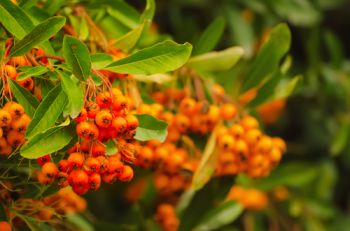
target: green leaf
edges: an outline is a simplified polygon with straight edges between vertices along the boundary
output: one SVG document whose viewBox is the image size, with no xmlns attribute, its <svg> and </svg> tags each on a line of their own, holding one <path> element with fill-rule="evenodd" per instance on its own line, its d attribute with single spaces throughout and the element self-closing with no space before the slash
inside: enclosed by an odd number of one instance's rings
<svg viewBox="0 0 350 231">
<path fill-rule="evenodd" d="M 191 187 L 194 190 L 198 190 L 202 188 L 209 180 L 213 173 L 214 173 L 216 165 L 217 152 L 215 151 L 216 143 L 216 134 L 215 129 L 211 134 L 207 142 L 205 147 L 200 161 L 198 167 L 195 172 L 193 178 L 192 182 Z"/>
<path fill-rule="evenodd" d="M 113 17 L 123 24 L 129 28 L 134 28 L 138 26 L 138 20 L 135 20 L 137 19 L 133 17 L 128 14 L 128 11 L 130 11 L 129 6 L 124 5 L 120 8 L 110 7 L 107 8 L 107 12 Z"/>
<path fill-rule="evenodd" d="M 84 101 L 84 97 L 82 88 L 80 84 L 80 81 L 72 75 L 69 75 L 63 72 L 60 72 L 62 81 L 62 88 L 68 98 L 68 103 L 66 107 L 66 113 L 72 117 L 72 118 L 76 118 L 80 113 L 83 106 Z"/>
<path fill-rule="evenodd" d="M 32 120 L 27 129 L 26 135 L 28 139 L 38 133 L 45 131 L 55 124 L 55 123 L 63 111 L 68 101 L 67 97 L 60 84 L 58 84 L 55 88 L 50 91 L 40 104 L 35 112 Z"/>
<path fill-rule="evenodd" d="M 131 55 L 127 57 L 114 62 L 107 66 L 106 69 L 119 73 L 136 74 L 150 74 L 161 73 L 174 70 L 182 66 L 188 59 L 192 50 L 192 46 L 188 43 L 182 44 L 178 44 L 172 41 L 165 41 L 155 45 L 151 47 L 140 50 Z"/>
<path fill-rule="evenodd" d="M 227 225 L 231 223 L 236 219 L 237 219 L 242 212 L 243 212 L 243 208 L 239 203 L 232 201 L 228 201 L 213 209 L 206 213 L 199 225 L 195 228 L 192 230 L 199 231 L 204 231 L 215 230 L 220 228 L 225 225 Z"/>
<path fill-rule="evenodd" d="M 260 189 L 265 190 L 271 190 L 278 186 L 285 186 L 300 187 L 304 186 L 308 184 L 318 176 L 320 171 L 318 163 L 298 162 L 294 161 L 294 162 L 285 163 L 279 166 L 273 171 L 268 178 L 260 179 L 255 181 L 254 186 Z"/>
<path fill-rule="evenodd" d="M 124 35 L 115 42 L 113 46 L 120 49 L 124 51 L 128 51 L 135 47 L 135 46 L 138 42 L 142 34 L 145 24 L 144 22 L 143 24 L 141 24 L 137 27 L 133 29 L 126 34 Z"/>
<path fill-rule="evenodd" d="M 153 17 L 154 17 L 156 5 L 154 0 L 147 0 L 146 6 L 145 9 L 142 14 L 140 18 L 140 22 L 151 21 L 152 21 Z"/>
<path fill-rule="evenodd" d="M 118 151 L 118 150 L 115 143 L 114 144 L 113 140 L 110 140 L 105 143 L 104 144 L 106 148 L 106 155 L 113 155 L 117 153 Z"/>
<path fill-rule="evenodd" d="M 113 62 L 113 60 L 112 56 L 109 55 L 104 53 L 96 53 L 91 55 L 92 68 L 98 70 L 102 69 L 108 65 Z"/>
<path fill-rule="evenodd" d="M 139 125 L 137 128 L 136 133 L 134 137 L 134 139 L 141 141 L 156 140 L 162 142 L 166 139 L 167 133 L 167 123 L 163 121 L 146 114 L 140 114 L 135 116 L 139 119 Z"/>
<path fill-rule="evenodd" d="M 20 72 L 22 72 L 17 78 L 17 80 L 24 80 L 30 77 L 35 76 L 39 76 L 44 74 L 48 72 L 50 70 L 47 67 L 43 66 L 33 66 L 35 67 L 29 66 L 21 66 L 19 69 Z"/>
<path fill-rule="evenodd" d="M 24 157 L 30 159 L 35 159 L 45 155 L 51 153 L 55 152 L 65 147 L 73 138 L 76 135 L 75 130 L 75 126 L 68 126 L 71 121 L 67 120 L 59 125 L 48 129 L 43 132 L 38 133 L 31 137 L 28 141 L 20 150 L 20 154 Z"/>
<path fill-rule="evenodd" d="M 75 226 L 77 231 L 94 231 L 94 230 L 93 226 L 80 215 L 78 214 L 70 214 L 66 216 L 67 220 Z"/>
<path fill-rule="evenodd" d="M 17 101 L 24 107 L 26 114 L 27 114 L 32 118 L 35 112 L 35 111 L 39 104 L 39 102 L 29 91 L 22 87 L 16 82 L 12 80 L 9 80 L 9 84 L 11 91 L 14 95 Z"/>
<path fill-rule="evenodd" d="M 174 77 L 168 74 L 154 74 L 152 75 L 133 75 L 133 79 L 135 79 L 137 81 L 143 82 L 147 82 L 152 83 L 150 82 L 161 84 L 163 84 L 171 81 L 174 80 Z"/>
<path fill-rule="evenodd" d="M 33 48 L 35 46 L 47 40 L 57 33 L 64 25 L 66 20 L 65 17 L 60 16 L 56 16 L 50 18 L 39 24 L 29 33 L 26 36 L 13 46 L 11 50 L 9 55 L 12 56 L 18 56 L 23 55 Z"/>
<path fill-rule="evenodd" d="M 201 35 L 198 41 L 199 42 L 194 45 L 194 49 L 193 54 L 196 55 L 202 54 L 210 51 L 214 49 L 218 43 L 220 39 L 221 38 L 225 28 L 225 21 L 223 17 L 217 17 L 205 30 Z"/>
<path fill-rule="evenodd" d="M 15 4 L 13 3 L 9 0 L 1 0 L 0 3 L 0 22 L 6 29 L 18 39 L 22 39 L 34 26 L 34 25 L 32 21 L 28 15 L 19 7 Z"/>
<path fill-rule="evenodd" d="M 63 55 L 67 63 L 70 67 L 71 68 L 74 75 L 78 78 L 82 80 L 86 80 L 89 77 L 90 73 L 91 65 L 91 61 L 88 48 L 85 44 L 78 39 L 75 38 L 71 36 L 66 35 L 64 38 L 63 43 Z"/>
<path fill-rule="evenodd" d="M 246 77 L 243 81 L 241 92 L 244 92 L 250 89 L 259 85 L 268 75 L 276 70 L 279 66 L 280 61 L 283 57 L 288 51 L 290 46 L 291 38 L 291 34 L 289 29 L 286 24 L 279 24 L 273 29 L 267 42 L 263 46 L 260 50 L 251 67 Z"/>
<path fill-rule="evenodd" d="M 331 143 L 330 150 L 331 154 L 334 156 L 340 154 L 345 148 L 347 146 L 350 135 L 350 125 L 348 121 L 343 121 L 337 131 Z"/>
<path fill-rule="evenodd" d="M 240 47 L 233 47 L 220 51 L 216 52 L 212 52 L 204 54 L 190 58 L 190 59 L 187 64 L 188 65 L 193 68 L 200 71 L 223 71 L 228 70 L 234 66 L 238 61 L 240 59 L 244 52 L 242 48 Z"/>
<path fill-rule="evenodd" d="M 285 81 L 280 82 L 278 86 L 276 87 L 274 97 L 273 95 L 273 99 L 287 98 L 288 96 L 292 95 L 299 84 L 303 78 L 301 75 L 294 76 L 291 80 Z"/>
</svg>

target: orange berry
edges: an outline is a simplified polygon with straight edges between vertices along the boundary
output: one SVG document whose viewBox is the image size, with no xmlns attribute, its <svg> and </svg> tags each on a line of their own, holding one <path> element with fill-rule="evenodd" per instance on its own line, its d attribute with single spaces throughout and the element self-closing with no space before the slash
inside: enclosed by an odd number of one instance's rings
<svg viewBox="0 0 350 231">
<path fill-rule="evenodd" d="M 87 115 L 88 117 L 93 119 L 100 110 L 100 108 L 98 104 L 94 102 L 87 102 L 85 108 L 87 112 Z"/>
<path fill-rule="evenodd" d="M 85 121 L 87 118 L 87 110 L 84 108 L 82 108 L 80 113 L 75 119 L 75 121 L 79 123 Z"/>
<path fill-rule="evenodd" d="M 242 126 L 246 131 L 252 129 L 257 129 L 259 127 L 259 123 L 258 122 L 254 117 L 250 116 L 247 116 L 243 117 L 241 121 L 240 122 L 240 123 Z"/>
<path fill-rule="evenodd" d="M 235 153 L 239 154 L 242 157 L 247 157 L 247 156 L 249 152 L 249 148 L 247 144 L 244 140 L 240 139 L 239 139 L 235 141 L 234 149 Z"/>
<path fill-rule="evenodd" d="M 117 175 L 119 174 L 115 173 L 104 173 L 102 176 L 103 183 L 104 182 L 110 184 L 114 183 L 117 179 Z"/>
<path fill-rule="evenodd" d="M 13 80 L 17 78 L 18 74 L 16 68 L 13 66 L 9 65 L 5 65 L 3 71 L 1 68 L 1 72 L 0 75 L 4 74 L 7 77 L 13 79 Z"/>
<path fill-rule="evenodd" d="M 88 167 L 91 172 L 99 172 L 100 168 L 100 162 L 98 161 L 99 160 L 93 157 L 89 157 L 86 161 L 86 166 Z"/>
<path fill-rule="evenodd" d="M 271 150 L 273 146 L 273 142 L 271 138 L 267 136 L 263 136 L 258 143 L 257 146 L 258 151 L 263 152 L 261 153 L 266 153 L 270 151 Z"/>
<path fill-rule="evenodd" d="M 244 136 L 244 139 L 248 145 L 252 146 L 257 144 L 261 138 L 262 134 L 260 130 L 256 129 L 252 129 L 248 131 L 247 131 Z"/>
<path fill-rule="evenodd" d="M 108 160 L 108 164 L 107 168 L 109 173 L 116 173 L 120 174 L 123 170 L 124 166 L 123 162 L 120 161 L 119 157 L 117 157 L 111 156 Z"/>
<path fill-rule="evenodd" d="M 37 178 L 39 182 L 40 183 L 44 185 L 47 185 L 53 183 L 54 179 L 54 178 L 47 177 L 43 172 L 39 172 L 37 176 Z"/>
<path fill-rule="evenodd" d="M 99 135 L 99 131 L 95 124 L 90 122 L 83 121 L 77 125 L 76 129 L 78 136 L 79 136 L 88 140 L 93 140 L 97 139 Z"/>
<path fill-rule="evenodd" d="M 17 81 L 22 87 L 27 89 L 28 91 L 32 91 L 34 88 L 34 80 L 31 78 L 27 78 L 23 80 L 17 80 Z"/>
<path fill-rule="evenodd" d="M 7 103 L 4 107 L 4 109 L 8 111 L 11 115 L 11 116 L 13 119 L 17 119 L 21 117 L 25 112 L 23 106 L 17 103 L 12 103 L 7 106 Z"/>
<path fill-rule="evenodd" d="M 31 119 L 28 115 L 24 114 L 21 117 L 15 120 L 12 120 L 10 127 L 14 130 L 18 132 L 24 132 L 28 126 L 31 121 Z"/>
<path fill-rule="evenodd" d="M 176 116 L 175 114 L 174 120 L 174 124 L 177 129 L 182 133 L 186 132 L 190 125 L 190 121 L 188 117 L 182 114 L 177 114 Z"/>
<path fill-rule="evenodd" d="M 230 135 L 226 134 L 228 135 L 224 135 L 220 137 L 218 137 L 218 147 L 222 150 L 232 150 L 234 146 L 235 142 L 234 138 Z"/>
<path fill-rule="evenodd" d="M 0 127 L 2 127 L 10 125 L 12 119 L 11 114 L 7 111 L 3 109 L 0 109 Z"/>
<path fill-rule="evenodd" d="M 236 117 L 237 113 L 237 111 L 236 107 L 232 104 L 226 103 L 227 104 L 223 104 L 220 108 L 220 113 L 221 117 L 225 120 L 230 120 Z"/>
<path fill-rule="evenodd" d="M 18 66 L 28 66 L 29 62 L 28 64 L 28 61 L 27 61 L 25 56 L 19 56 L 15 57 L 12 57 L 10 61 L 10 63 L 17 67 Z"/>
<path fill-rule="evenodd" d="M 112 126 L 119 134 L 123 133 L 126 129 L 128 125 L 127 120 L 122 117 L 118 117 L 114 118 L 112 122 Z"/>
<path fill-rule="evenodd" d="M 113 118 L 111 113 L 108 111 L 101 111 L 96 114 L 95 121 L 98 126 L 104 128 L 109 128 L 112 123 Z"/>
<path fill-rule="evenodd" d="M 49 154 L 45 155 L 36 159 L 36 162 L 41 166 L 42 166 L 46 163 L 51 161 L 51 158 Z"/>
<path fill-rule="evenodd" d="M 7 134 L 7 142 L 13 147 L 17 147 L 22 144 L 24 143 L 25 139 L 25 135 L 19 132 L 14 130 L 10 130 Z"/>
<path fill-rule="evenodd" d="M 51 178 L 55 178 L 58 174 L 58 169 L 56 165 L 52 162 L 46 162 L 42 167 L 42 172 L 46 177 Z"/>
<path fill-rule="evenodd" d="M 284 140 L 278 137 L 273 137 L 272 140 L 275 147 L 279 148 L 282 153 L 286 151 L 286 144 Z"/>
<path fill-rule="evenodd" d="M 101 156 L 105 154 L 105 147 L 103 143 L 99 142 L 94 142 L 92 145 L 91 150 L 92 154 L 94 157 Z"/>
<path fill-rule="evenodd" d="M 244 134 L 244 129 L 241 125 L 237 124 L 235 124 L 231 126 L 228 131 L 232 136 L 237 139 L 242 137 Z"/>
<path fill-rule="evenodd" d="M 85 159 L 84 155 L 82 153 L 78 152 L 74 152 L 69 155 L 68 160 L 67 158 L 70 167 L 73 168 L 81 168 L 83 166 Z"/>
<path fill-rule="evenodd" d="M 133 178 L 134 174 L 134 172 L 132 168 L 128 165 L 124 165 L 123 169 L 121 173 L 118 177 L 120 181 L 124 182 L 128 182 Z"/>
<path fill-rule="evenodd" d="M 11 224 L 9 222 L 5 221 L 0 221 L 0 230 L 3 231 L 11 231 L 12 229 Z"/>
<path fill-rule="evenodd" d="M 139 122 L 136 116 L 132 115 L 127 115 L 125 118 L 125 119 L 127 122 L 127 129 L 130 130 L 134 130 L 138 127 L 139 123 Z"/>
<path fill-rule="evenodd" d="M 113 103 L 112 101 L 113 110 L 117 111 L 117 112 L 127 108 L 128 106 L 128 101 L 126 97 L 122 95 L 118 95 L 114 97 L 113 98 Z"/>
<path fill-rule="evenodd" d="M 101 108 L 108 108 L 111 104 L 112 100 L 109 92 L 101 92 L 97 94 L 96 98 L 96 102 L 100 107 Z"/>
<path fill-rule="evenodd" d="M 68 160 L 64 159 L 62 161 L 61 159 L 58 163 L 58 168 L 60 172 L 67 172 L 69 168 L 69 164 Z"/>
<path fill-rule="evenodd" d="M 88 186 L 89 178 L 88 179 L 88 174 L 83 170 L 74 170 L 69 174 L 68 179 L 69 183 L 73 186 Z"/>
<path fill-rule="evenodd" d="M 12 153 L 12 149 L 11 145 L 9 145 L 7 141 L 4 137 L 0 137 L 0 155 L 6 155 L 6 156 L 11 154 Z"/>
<path fill-rule="evenodd" d="M 179 108 L 180 112 L 184 114 L 189 116 L 193 115 L 193 114 L 195 111 L 196 101 L 194 99 L 190 98 L 184 98 L 180 103 Z"/>
<path fill-rule="evenodd" d="M 100 187 L 101 183 L 101 175 L 97 173 L 94 173 L 89 176 L 90 189 L 92 190 L 96 190 Z"/>
</svg>

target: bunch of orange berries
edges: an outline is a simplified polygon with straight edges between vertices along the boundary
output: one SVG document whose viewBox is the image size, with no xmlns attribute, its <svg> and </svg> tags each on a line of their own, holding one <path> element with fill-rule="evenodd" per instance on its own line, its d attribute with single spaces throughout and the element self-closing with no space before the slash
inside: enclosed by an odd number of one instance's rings
<svg viewBox="0 0 350 231">
<path fill-rule="evenodd" d="M 155 217 L 156 221 L 160 224 L 164 231 L 174 231 L 178 230 L 178 229 L 180 222 L 177 216 L 176 215 L 174 206 L 173 206 L 170 204 L 159 204 L 156 211 Z"/>
<path fill-rule="evenodd" d="M 275 137 L 271 137 L 263 133 L 259 128 L 259 124 L 257 120 L 250 116 L 244 116 L 242 119 L 238 120 L 229 127 L 223 126 L 219 126 L 216 131 L 217 135 L 218 156 L 216 172 L 217 175 L 234 175 L 243 172 L 252 177 L 263 177 L 268 175 L 272 168 L 277 165 L 286 149 L 286 144 L 281 138 Z"/>
<path fill-rule="evenodd" d="M 11 154 L 13 150 L 14 150 L 24 143 L 25 139 L 25 131 L 31 120 L 29 116 L 25 112 L 23 106 L 18 103 L 13 101 L 8 101 L 0 111 L 0 155 L 4 155 L 7 156 Z"/>
<path fill-rule="evenodd" d="M 71 185 L 74 191 L 79 194 L 83 194 L 91 190 L 97 190 L 100 186 L 102 181 L 109 183 L 113 183 L 118 179 L 123 182 L 129 181 L 133 178 L 134 172 L 132 168 L 125 163 L 133 163 L 135 158 L 134 156 L 135 148 L 131 141 L 138 125 L 138 119 L 133 115 L 129 113 L 130 101 L 127 97 L 123 95 L 119 89 L 113 88 L 111 92 L 105 91 L 98 93 L 94 101 L 90 101 L 86 103 L 79 116 L 75 119 L 77 123 L 76 132 L 81 140 L 70 149 L 68 158 L 59 161 L 58 166 L 50 161 L 49 156 L 41 157 L 40 164 L 43 167 L 38 175 L 39 182 L 46 184 L 50 184 L 57 178 L 60 187 L 65 187 Z M 119 151 L 112 155 L 106 155 L 105 142 L 112 141 Z"/>
</svg>

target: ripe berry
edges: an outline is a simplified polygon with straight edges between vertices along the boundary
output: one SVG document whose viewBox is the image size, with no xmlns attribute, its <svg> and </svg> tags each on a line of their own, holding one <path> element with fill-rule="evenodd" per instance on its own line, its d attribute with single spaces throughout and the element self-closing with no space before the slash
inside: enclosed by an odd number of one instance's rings
<svg viewBox="0 0 350 231">
<path fill-rule="evenodd" d="M 23 143 L 24 143 L 25 139 L 25 135 L 19 132 L 14 130 L 10 130 L 7 134 L 7 142 L 13 147 L 17 147 Z"/>
<path fill-rule="evenodd" d="M 62 161 L 61 159 L 58 163 L 58 168 L 60 172 L 67 172 L 69 168 L 69 164 L 68 160 L 64 159 Z"/>
<path fill-rule="evenodd" d="M 101 108 L 108 108 L 111 104 L 112 100 L 111 99 L 110 93 L 108 92 L 101 92 L 97 94 L 96 98 L 96 102 L 99 106 Z"/>
<path fill-rule="evenodd" d="M 100 108 L 98 104 L 94 102 L 87 102 L 85 107 L 87 112 L 87 115 L 88 117 L 93 119 L 100 110 Z"/>
<path fill-rule="evenodd" d="M 118 177 L 120 181 L 124 182 L 128 182 L 133 178 L 134 172 L 132 168 L 128 165 L 124 165 L 123 169 L 119 176 Z"/>
<path fill-rule="evenodd" d="M 237 114 L 237 110 L 235 106 L 233 104 L 225 103 L 227 104 L 223 104 L 220 108 L 220 113 L 221 117 L 225 120 L 230 120 L 234 118 Z"/>
<path fill-rule="evenodd" d="M 101 183 L 101 175 L 97 173 L 94 173 L 89 176 L 90 189 L 92 190 L 96 190 L 100 187 Z"/>
<path fill-rule="evenodd" d="M 79 123 L 76 128 L 77 134 L 81 137 L 88 140 L 96 140 L 99 135 L 99 131 L 95 124 L 93 123 L 84 121 L 84 122 Z"/>
<path fill-rule="evenodd" d="M 69 180 L 70 185 L 75 186 L 88 186 L 88 180 L 89 182 L 88 174 L 83 170 L 74 170 L 69 174 L 68 178 L 68 182 Z"/>
<path fill-rule="evenodd" d="M 6 104 L 4 108 L 10 113 L 12 118 L 15 119 L 17 119 L 21 117 L 25 112 L 23 106 L 17 103 L 14 103 L 10 104 L 10 105 L 6 107 Z"/>
<path fill-rule="evenodd" d="M 0 221 L 0 230 L 3 231 L 11 231 L 12 229 L 10 223 L 6 221 Z"/>
<path fill-rule="evenodd" d="M 68 163 L 71 168 L 81 168 L 83 166 L 85 159 L 84 155 L 83 154 L 79 152 L 74 152 L 76 153 L 71 153 L 68 158 Z"/>
<path fill-rule="evenodd" d="M 218 147 L 223 150 L 232 150 L 232 149 L 234 146 L 235 141 L 233 137 L 232 136 L 227 134 L 228 135 L 224 135 L 220 137 L 218 137 Z"/>
<path fill-rule="evenodd" d="M 40 183 L 44 185 L 47 185 L 53 183 L 54 179 L 54 178 L 47 177 L 43 172 L 39 172 L 37 176 L 37 178 L 39 182 Z"/>
<path fill-rule="evenodd" d="M 94 157 L 101 156 L 105 154 L 105 147 L 103 143 L 99 142 L 96 142 L 92 144 L 92 149 L 91 147 L 92 153 L 92 154 Z"/>
<path fill-rule="evenodd" d="M 122 117 L 117 117 L 115 118 L 114 118 L 112 122 L 112 127 L 119 133 L 117 134 L 122 134 L 126 129 L 128 125 L 127 120 Z"/>
<path fill-rule="evenodd" d="M 86 166 L 88 167 L 91 172 L 99 172 L 100 168 L 100 162 L 98 161 L 99 160 L 93 157 L 89 157 L 86 161 Z"/>
<path fill-rule="evenodd" d="M 95 121 L 98 126 L 104 128 L 109 128 L 112 123 L 113 116 L 112 115 L 109 111 L 101 111 L 96 114 Z"/>
<path fill-rule="evenodd" d="M 58 169 L 56 165 L 52 162 L 49 162 L 45 163 L 42 167 L 42 172 L 46 177 L 51 178 L 55 178 L 58 174 Z"/>
<path fill-rule="evenodd" d="M 36 162 L 41 166 L 42 166 L 46 163 L 51 161 L 51 158 L 49 154 L 45 155 L 36 159 Z"/>
<path fill-rule="evenodd" d="M 7 111 L 3 109 L 0 109 L 0 127 L 8 126 L 11 122 L 12 119 L 11 114 Z"/>
<path fill-rule="evenodd" d="M 79 123 L 85 121 L 87 118 L 87 110 L 84 108 L 82 108 L 80 113 L 75 119 L 75 121 Z"/>
</svg>

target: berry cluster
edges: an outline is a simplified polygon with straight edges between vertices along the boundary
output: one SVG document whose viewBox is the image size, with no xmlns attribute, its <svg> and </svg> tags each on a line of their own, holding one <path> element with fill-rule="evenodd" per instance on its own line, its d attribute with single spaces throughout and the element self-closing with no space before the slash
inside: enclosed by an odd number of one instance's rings
<svg viewBox="0 0 350 231">
<path fill-rule="evenodd" d="M 29 116 L 25 112 L 23 106 L 13 101 L 8 101 L 5 105 L 0 111 L 0 155 L 4 155 L 7 156 L 11 154 L 13 150 L 17 148 L 24 143 L 25 139 L 25 131 L 31 120 Z"/>
<path fill-rule="evenodd" d="M 174 231 L 178 230 L 179 224 L 180 222 L 177 216 L 176 215 L 174 207 L 170 204 L 159 204 L 157 208 L 157 210 L 155 216 L 156 221 L 160 224 L 164 231 Z"/>
<path fill-rule="evenodd" d="M 23 192 L 21 188 L 15 188 L 13 184 L 8 181 L 3 181 L 0 187 L 0 201 L 6 213 L 6 216 L 9 217 L 13 224 L 17 226 L 25 225 L 25 223 L 18 214 L 32 217 L 41 221 L 51 221 L 56 220 L 57 223 L 60 219 L 60 216 L 70 214 L 83 212 L 86 208 L 87 204 L 85 200 L 76 194 L 69 188 L 59 190 L 59 191 L 49 196 L 38 199 L 17 197 Z M 8 222 L 8 227 L 3 221 L 0 225 L 0 230 L 7 230 L 11 230 L 11 226 Z M 9 227 L 9 229 L 4 228 Z"/>
<path fill-rule="evenodd" d="M 39 158 L 38 161 L 42 168 L 38 175 L 38 180 L 44 184 L 49 184 L 58 179 L 58 186 L 63 187 L 71 185 L 74 191 L 79 194 L 84 194 L 90 190 L 97 190 L 100 186 L 102 181 L 108 183 L 113 183 L 118 179 L 123 182 L 130 181 L 133 177 L 134 173 L 132 168 L 124 162 L 133 163 L 134 159 L 134 145 L 126 140 L 131 140 L 138 125 L 138 119 L 133 115 L 128 113 L 130 104 L 128 98 L 123 95 L 118 88 L 113 88 L 112 93 L 105 91 L 98 93 L 94 101 L 88 101 L 78 117 L 74 120 L 77 122 L 76 131 L 81 140 L 68 151 L 69 156 L 59 161 L 57 167 L 50 159 L 49 155 Z M 118 152 L 113 155 L 107 156 L 104 142 L 111 141 L 117 146 Z"/>
<path fill-rule="evenodd" d="M 259 190 L 254 188 L 246 188 L 236 185 L 230 189 L 230 190 L 227 196 L 228 201 L 229 200 L 234 200 L 239 202 L 244 208 L 254 210 L 261 210 L 267 207 L 268 203 L 268 198 L 265 192 Z"/>
<path fill-rule="evenodd" d="M 267 176 L 273 167 L 277 165 L 286 149 L 286 145 L 284 141 L 277 137 L 271 137 L 263 133 L 259 128 L 259 124 L 257 120 L 250 116 L 245 116 L 230 126 L 231 127 L 221 126 L 217 127 L 217 134 L 218 158 L 216 172 L 217 175 L 234 175 L 243 172 L 252 177 L 262 177 Z"/>
</svg>

